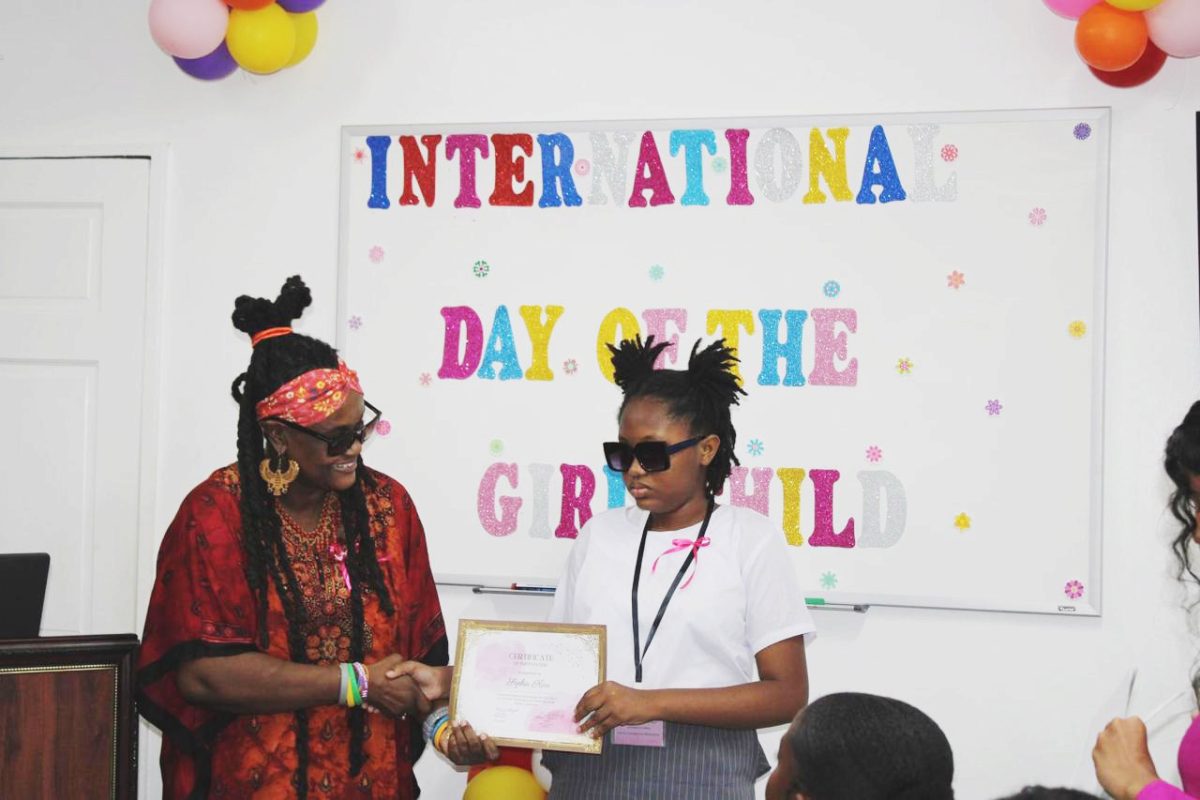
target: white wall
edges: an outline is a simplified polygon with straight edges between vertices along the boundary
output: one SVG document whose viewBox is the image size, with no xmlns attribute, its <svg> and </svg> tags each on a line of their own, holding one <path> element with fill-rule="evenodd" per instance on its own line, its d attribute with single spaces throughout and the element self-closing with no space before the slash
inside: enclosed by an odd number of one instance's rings
<svg viewBox="0 0 1200 800">
<path fill-rule="evenodd" d="M 913 0 L 906 2 L 782 2 L 510 0 L 503 2 L 360 0 L 326 3 L 318 48 L 303 67 L 272 77 L 237 76 L 212 86 L 187 79 L 153 46 L 145 27 L 145 2 L 0 0 L 0 153 L 18 148 L 168 143 L 172 154 L 165 256 L 157 530 L 163 530 L 186 491 L 212 469 L 233 459 L 235 411 L 227 387 L 249 358 L 246 343 L 227 320 L 238 293 L 270 294 L 290 272 L 303 272 L 318 300 L 302 324 L 307 333 L 334 339 L 339 128 L 342 124 L 601 119 L 1112 105 L 1115 109 L 1112 161 L 1105 476 L 1105 597 L 1101 620 L 875 608 L 865 615 L 820 612 L 821 637 L 810 653 L 814 692 L 857 689 L 897 695 L 924 708 L 944 726 L 956 750 L 960 798 L 988 798 L 1027 782 L 1069 782 L 1093 733 L 1090 720 L 1129 664 L 1141 667 L 1133 705 L 1145 711 L 1184 686 L 1192 655 L 1176 585 L 1169 581 L 1160 447 L 1199 390 L 1193 115 L 1200 101 L 1194 62 L 1171 62 L 1149 86 L 1120 92 L 1097 83 L 1072 53 L 1072 28 L 1035 1 Z M 471 597 L 446 591 L 443 598 L 448 617 L 540 614 L 536 599 Z M 430 758 L 420 767 L 431 798 L 455 798 L 462 782 Z M 1172 735 L 1155 738 L 1161 768 L 1173 772 Z M 1039 508 L 1029 508 L 1029 525 L 1038 525 Z"/>
</svg>

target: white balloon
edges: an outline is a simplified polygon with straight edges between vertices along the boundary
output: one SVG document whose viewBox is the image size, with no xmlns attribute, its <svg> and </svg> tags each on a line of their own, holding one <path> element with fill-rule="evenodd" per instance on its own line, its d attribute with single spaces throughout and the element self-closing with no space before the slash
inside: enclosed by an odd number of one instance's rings
<svg viewBox="0 0 1200 800">
<path fill-rule="evenodd" d="M 548 769 L 542 763 L 543 750 L 537 749 L 532 751 L 531 764 L 531 771 L 538 783 L 544 791 L 549 792 L 552 780 L 552 776 Z"/>
</svg>

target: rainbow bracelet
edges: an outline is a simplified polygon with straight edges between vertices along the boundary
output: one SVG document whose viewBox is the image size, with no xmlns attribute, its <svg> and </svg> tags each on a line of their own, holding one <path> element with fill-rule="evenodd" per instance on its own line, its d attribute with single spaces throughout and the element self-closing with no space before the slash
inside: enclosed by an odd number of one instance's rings
<svg viewBox="0 0 1200 800">
<path fill-rule="evenodd" d="M 356 675 L 361 697 L 361 704 L 365 704 L 368 699 L 368 692 L 369 684 L 368 673 L 365 665 L 359 662 L 356 662 L 352 664 L 353 670 Z"/>
</svg>

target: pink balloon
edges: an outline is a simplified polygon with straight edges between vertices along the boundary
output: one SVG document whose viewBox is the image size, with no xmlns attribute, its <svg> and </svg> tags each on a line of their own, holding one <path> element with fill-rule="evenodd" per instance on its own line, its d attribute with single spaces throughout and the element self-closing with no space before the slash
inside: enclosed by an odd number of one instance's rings
<svg viewBox="0 0 1200 800">
<path fill-rule="evenodd" d="M 151 0 L 148 17 L 151 36 L 159 47 L 170 55 L 185 59 L 198 59 L 212 52 L 223 42 L 228 21 L 229 9 L 222 0 Z"/>
<path fill-rule="evenodd" d="M 1191 57 L 1200 55 L 1200 0 L 1164 0 L 1160 4 L 1146 11 L 1145 16 L 1150 38 L 1155 44 L 1169 55 L 1177 57 Z"/>
<path fill-rule="evenodd" d="M 1062 17 L 1073 20 L 1077 19 L 1086 11 L 1093 6 L 1099 3 L 1102 0 L 1044 0 L 1047 7 L 1056 14 Z"/>
</svg>

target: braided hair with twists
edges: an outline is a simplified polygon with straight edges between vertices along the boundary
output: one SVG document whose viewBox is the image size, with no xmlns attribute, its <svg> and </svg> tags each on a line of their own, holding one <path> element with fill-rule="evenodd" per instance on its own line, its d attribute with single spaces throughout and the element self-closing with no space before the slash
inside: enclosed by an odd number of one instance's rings
<svg viewBox="0 0 1200 800">
<path fill-rule="evenodd" d="M 618 419 L 632 399 L 639 397 L 652 397 L 665 403 L 670 416 L 687 424 L 693 436 L 717 435 L 721 441 L 717 453 L 705 470 L 705 492 L 710 497 L 720 495 L 734 465 L 740 464 L 735 454 L 736 431 L 732 423 L 730 409 L 739 402 L 739 395 L 747 395 L 732 368 L 739 360 L 722 338 L 701 349 L 699 340 L 693 345 L 686 370 L 655 369 L 655 361 L 669 345 L 650 336 L 643 342 L 639 335 L 616 346 L 608 345 L 614 370 L 614 380 L 623 392 L 623 400 L 618 415 Z"/>
<path fill-rule="evenodd" d="M 280 517 L 259 471 L 259 462 L 275 452 L 267 443 L 256 416 L 256 405 L 285 383 L 313 369 L 338 367 L 338 353 L 328 344 L 304 335 L 292 333 L 262 340 L 254 349 L 247 369 L 233 381 L 232 394 L 239 407 L 237 439 L 243 545 L 247 581 L 256 600 L 260 648 L 265 651 L 270 641 L 267 627 L 268 593 L 272 585 L 281 601 L 288 628 L 287 639 L 291 661 L 310 664 L 306 654 L 305 631 L 308 621 L 300 588 L 285 549 Z M 384 580 L 369 529 L 369 519 L 363 485 L 373 486 L 372 475 L 363 468 L 360 455 L 358 477 L 352 487 L 339 493 L 342 526 L 347 554 L 345 564 L 350 578 L 352 627 L 349 659 L 358 663 L 364 659 L 364 627 L 363 586 L 370 587 L 388 616 L 395 610 Z M 242 295 L 236 299 L 232 320 L 235 328 L 251 336 L 270 328 L 288 326 L 312 303 L 311 292 L 298 275 L 288 278 L 275 301 Z M 293 780 L 300 799 L 308 796 L 308 711 L 303 708 L 295 712 L 298 768 Z M 348 758 L 350 775 L 357 775 L 366 761 L 363 746 L 367 721 L 362 706 L 347 710 L 351 735 Z"/>
</svg>

